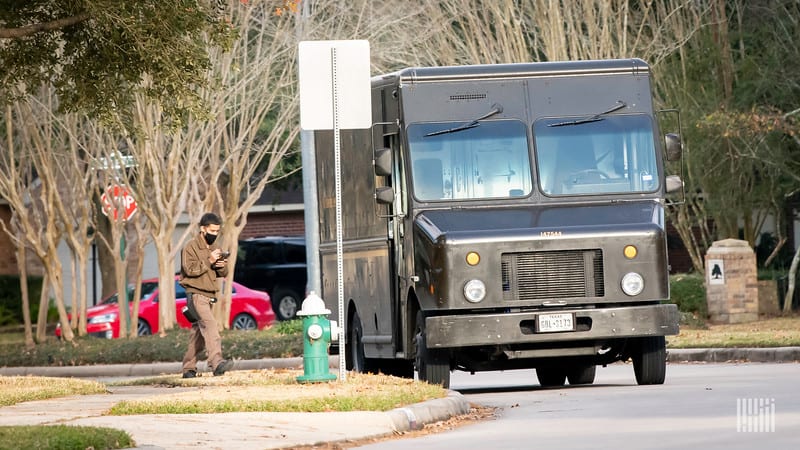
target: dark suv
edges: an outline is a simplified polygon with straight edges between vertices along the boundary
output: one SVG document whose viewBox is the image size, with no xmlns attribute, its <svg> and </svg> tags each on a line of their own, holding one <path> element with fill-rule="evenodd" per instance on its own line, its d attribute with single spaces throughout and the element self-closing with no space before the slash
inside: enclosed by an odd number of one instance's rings
<svg viewBox="0 0 800 450">
<path fill-rule="evenodd" d="M 305 242 L 303 237 L 262 237 L 239 241 L 239 249 L 234 274 L 234 280 L 252 289 L 266 291 L 270 296 L 275 313 L 280 320 L 287 320 L 295 318 L 304 297 L 307 279 Z"/>
</svg>

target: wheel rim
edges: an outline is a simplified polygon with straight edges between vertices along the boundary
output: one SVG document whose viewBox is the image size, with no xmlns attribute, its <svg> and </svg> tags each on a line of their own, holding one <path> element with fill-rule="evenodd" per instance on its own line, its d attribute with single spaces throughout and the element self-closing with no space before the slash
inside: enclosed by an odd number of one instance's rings
<svg viewBox="0 0 800 450">
<path fill-rule="evenodd" d="M 150 335 L 151 331 L 149 325 L 145 322 L 139 318 L 137 326 L 137 334 L 140 336 Z"/>
<path fill-rule="evenodd" d="M 250 316 L 246 314 L 240 314 L 234 319 L 233 328 L 240 330 L 249 330 L 256 329 L 257 325 L 254 319 Z"/>
<path fill-rule="evenodd" d="M 282 297 L 281 296 L 278 307 L 279 312 L 283 318 L 288 319 L 295 317 L 298 309 L 297 301 L 292 295 L 286 295 Z"/>
</svg>

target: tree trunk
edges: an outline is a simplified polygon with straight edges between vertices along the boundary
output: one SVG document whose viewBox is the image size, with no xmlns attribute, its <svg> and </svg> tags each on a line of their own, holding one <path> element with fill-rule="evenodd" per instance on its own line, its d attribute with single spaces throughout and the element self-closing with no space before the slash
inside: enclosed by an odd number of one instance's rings
<svg viewBox="0 0 800 450">
<path fill-rule="evenodd" d="M 73 330 L 78 330 L 78 324 L 79 310 L 78 305 L 76 302 L 76 294 L 78 286 L 77 271 L 78 262 L 76 260 L 74 253 L 70 259 L 70 278 L 72 296 L 71 307 L 72 313 L 70 319 L 70 325 Z M 79 331 L 78 331 L 78 336 L 83 334 Z"/>
<path fill-rule="evenodd" d="M 800 264 L 800 246 L 798 246 L 789 269 L 788 282 L 788 289 L 784 301 L 783 313 L 790 313 L 792 310 L 792 302 L 794 294 L 795 286 L 795 282 L 797 274 L 798 267 Z"/>
<path fill-rule="evenodd" d="M 115 239 L 116 245 L 116 254 L 114 259 L 115 275 L 115 283 L 117 287 L 118 302 L 119 338 L 127 338 L 129 327 L 129 312 L 130 310 L 127 285 L 126 281 L 127 275 L 127 264 L 124 255 L 123 239 L 124 231 L 120 234 L 119 239 Z"/>
<path fill-rule="evenodd" d="M 26 254 L 27 250 L 23 247 L 17 247 L 16 256 L 19 274 L 20 274 L 20 286 L 22 299 L 22 308 L 24 328 L 25 348 L 31 348 L 35 346 L 35 342 L 33 338 L 32 327 L 30 312 L 30 307 L 27 272 Z"/>
<path fill-rule="evenodd" d="M 52 247 L 49 252 L 54 255 L 54 259 L 44 266 L 49 273 L 48 278 L 53 289 L 55 304 L 62 329 L 62 337 L 69 342 L 73 342 L 74 334 L 70 326 L 69 320 L 64 301 L 64 293 L 61 262 L 58 258 L 56 249 Z M 45 297 L 45 312 L 43 325 L 46 325 L 48 303 Z M 42 317 L 40 310 L 40 318 Z"/>
<path fill-rule="evenodd" d="M 37 318 L 36 334 L 35 339 L 37 343 L 43 343 L 46 338 L 46 325 L 48 305 L 49 277 L 46 273 L 43 279 L 41 292 L 39 302 L 39 310 Z"/>
<path fill-rule="evenodd" d="M 131 316 L 131 329 L 129 335 L 132 339 L 138 337 L 139 304 L 140 305 L 142 286 L 142 277 L 144 261 L 145 243 L 146 245 L 145 231 L 141 227 L 142 221 L 136 218 L 136 243 L 134 247 L 136 256 L 135 275 L 133 280 L 134 290 L 132 301 Z"/>
<path fill-rule="evenodd" d="M 159 336 L 165 336 L 167 330 L 172 330 L 176 322 L 175 283 L 175 276 L 173 267 L 170 265 L 160 265 L 159 266 Z M 169 261 L 169 249 L 164 249 L 161 245 L 157 245 L 156 250 L 159 255 L 158 258 L 160 263 L 163 261 Z"/>
</svg>

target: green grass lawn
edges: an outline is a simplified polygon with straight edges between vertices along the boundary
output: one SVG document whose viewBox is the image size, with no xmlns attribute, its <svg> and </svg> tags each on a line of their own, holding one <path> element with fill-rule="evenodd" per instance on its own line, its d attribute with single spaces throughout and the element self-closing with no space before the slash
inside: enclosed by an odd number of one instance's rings
<svg viewBox="0 0 800 450">
<path fill-rule="evenodd" d="M 135 443 L 129 434 L 123 431 L 110 428 L 59 425 L 35 426 L 0 426 L 0 450 L 37 449 L 118 449 L 134 447 Z"/>
</svg>

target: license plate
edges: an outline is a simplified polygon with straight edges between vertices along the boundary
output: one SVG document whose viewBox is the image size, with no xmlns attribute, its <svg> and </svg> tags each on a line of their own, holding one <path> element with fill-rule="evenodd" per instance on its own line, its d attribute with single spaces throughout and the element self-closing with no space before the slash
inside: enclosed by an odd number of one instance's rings
<svg viewBox="0 0 800 450">
<path fill-rule="evenodd" d="M 575 331 L 575 325 L 574 314 L 568 313 L 563 313 L 559 314 L 541 314 L 537 316 L 537 328 L 538 332 L 545 333 L 550 332 L 571 331 Z"/>
</svg>

